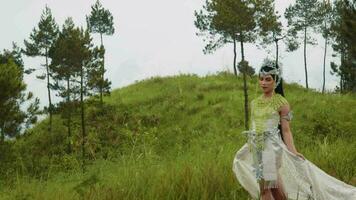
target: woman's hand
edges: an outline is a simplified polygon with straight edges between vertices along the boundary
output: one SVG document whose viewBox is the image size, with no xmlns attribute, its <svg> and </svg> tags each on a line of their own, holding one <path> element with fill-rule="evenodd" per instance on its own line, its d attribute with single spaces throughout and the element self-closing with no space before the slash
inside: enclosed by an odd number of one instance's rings
<svg viewBox="0 0 356 200">
<path fill-rule="evenodd" d="M 304 161 L 305 159 L 305 158 L 301 153 L 297 152 L 295 152 L 295 155 L 303 159 Z"/>
</svg>

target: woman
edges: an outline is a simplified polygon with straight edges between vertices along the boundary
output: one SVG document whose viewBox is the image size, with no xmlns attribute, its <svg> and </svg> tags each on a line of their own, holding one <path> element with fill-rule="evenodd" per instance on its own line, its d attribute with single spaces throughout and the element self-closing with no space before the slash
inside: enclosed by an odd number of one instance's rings
<svg viewBox="0 0 356 200">
<path fill-rule="evenodd" d="M 278 66 L 271 62 L 267 62 L 259 71 L 259 84 L 263 91 L 263 94 L 251 102 L 251 119 L 250 130 L 242 132 L 247 135 L 248 141 L 235 155 L 233 163 L 233 170 L 239 182 L 249 193 L 255 199 L 261 198 L 263 200 L 283 200 L 287 199 L 300 200 L 307 200 L 311 199 L 318 200 L 356 200 L 356 188 L 338 180 L 330 176 L 306 159 L 302 154 L 297 151 L 293 143 L 293 139 L 289 124 L 291 120 L 291 113 L 289 104 L 284 97 L 282 85 L 281 72 Z"/>
</svg>

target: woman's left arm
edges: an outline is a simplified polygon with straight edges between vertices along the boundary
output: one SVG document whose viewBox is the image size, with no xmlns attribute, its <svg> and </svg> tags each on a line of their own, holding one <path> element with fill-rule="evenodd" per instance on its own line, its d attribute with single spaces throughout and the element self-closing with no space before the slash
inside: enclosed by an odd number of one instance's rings
<svg viewBox="0 0 356 200">
<path fill-rule="evenodd" d="M 286 145 L 289 151 L 304 159 L 305 159 L 303 155 L 298 152 L 295 147 L 292 134 L 290 128 L 290 119 L 288 115 L 290 111 L 289 105 L 284 105 L 280 108 L 280 112 L 281 125 L 283 136 L 284 142 Z"/>
</svg>

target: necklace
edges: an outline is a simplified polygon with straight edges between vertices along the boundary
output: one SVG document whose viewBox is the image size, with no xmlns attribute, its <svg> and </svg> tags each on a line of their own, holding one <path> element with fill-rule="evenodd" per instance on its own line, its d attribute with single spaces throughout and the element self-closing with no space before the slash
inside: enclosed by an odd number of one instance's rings
<svg viewBox="0 0 356 200">
<path fill-rule="evenodd" d="M 275 93 L 274 95 L 273 93 L 271 97 L 266 97 L 262 94 L 259 99 L 259 104 L 270 104 L 274 98 L 275 97 Z"/>
<path fill-rule="evenodd" d="M 263 93 L 261 96 L 263 100 L 268 100 L 272 99 L 275 95 L 275 92 L 273 91 L 270 97 L 266 97 Z"/>
</svg>

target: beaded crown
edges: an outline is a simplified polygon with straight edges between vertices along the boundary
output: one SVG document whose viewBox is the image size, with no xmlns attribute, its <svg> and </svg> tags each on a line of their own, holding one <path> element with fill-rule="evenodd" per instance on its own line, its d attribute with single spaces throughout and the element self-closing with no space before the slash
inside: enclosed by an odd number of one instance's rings
<svg viewBox="0 0 356 200">
<path fill-rule="evenodd" d="M 275 88 L 280 84 L 282 77 L 282 70 L 274 61 L 267 59 L 265 59 L 263 64 L 262 67 L 264 66 L 268 66 L 268 67 L 272 68 L 272 70 L 266 71 L 262 68 L 261 69 L 259 73 L 259 75 L 265 76 L 266 75 L 277 75 L 277 80 L 275 80 L 276 84 L 275 83 Z"/>
</svg>

